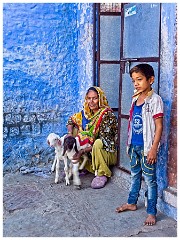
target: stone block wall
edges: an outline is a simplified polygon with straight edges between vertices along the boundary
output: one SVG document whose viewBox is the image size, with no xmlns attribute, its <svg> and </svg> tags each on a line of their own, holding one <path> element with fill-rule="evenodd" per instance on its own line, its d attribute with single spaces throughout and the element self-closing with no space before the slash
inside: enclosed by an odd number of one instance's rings
<svg viewBox="0 0 180 240">
<path fill-rule="evenodd" d="M 164 105 L 164 113 L 163 128 L 163 132 L 161 140 L 161 145 L 158 158 L 157 167 L 158 184 L 160 195 L 161 195 L 163 190 L 168 186 L 167 169 L 167 163 L 169 147 L 169 140 L 168 142 L 170 132 L 171 124 L 170 120 L 171 118 L 171 113 L 172 105 L 174 97 L 174 90 L 175 68 L 174 63 L 176 46 L 175 44 L 176 40 L 176 36 L 175 36 L 177 28 L 176 21 L 176 5 L 174 4 L 164 3 L 166 4 L 162 4 L 161 17 L 161 51 L 160 56 L 161 60 L 160 65 L 160 91 L 159 93 L 162 98 Z"/>
<path fill-rule="evenodd" d="M 63 3 L 4 3 L 3 6 L 3 151 L 4 171 L 17 171 L 21 166 L 28 165 L 32 166 L 40 162 L 45 164 L 52 159 L 51 155 L 53 150 L 49 148 L 46 142 L 46 138 L 51 131 L 61 135 L 67 132 L 65 125 L 68 118 L 71 114 L 79 110 L 82 106 L 82 99 L 87 88 L 92 85 L 93 65 L 93 4 Z"/>
<path fill-rule="evenodd" d="M 169 142 L 168 161 L 168 184 L 176 193 L 177 187 L 177 47 L 175 50 L 174 70 L 174 87 L 173 100 L 171 112 L 170 135 L 169 138 Z M 177 33 L 176 35 L 176 44 L 177 42 Z"/>
<path fill-rule="evenodd" d="M 177 132 L 177 76 L 177 44 L 177 4 L 163 3 L 161 13 L 161 52 L 160 75 L 160 94 L 164 103 L 164 111 L 163 132 L 161 140 L 161 145 L 160 150 L 158 155 L 157 168 L 158 195 L 159 196 L 158 203 L 158 209 L 163 212 L 177 220 L 177 207 L 176 203 L 177 197 L 176 198 L 177 184 L 177 157 L 176 153 L 177 149 L 177 138 L 176 140 Z"/>
</svg>

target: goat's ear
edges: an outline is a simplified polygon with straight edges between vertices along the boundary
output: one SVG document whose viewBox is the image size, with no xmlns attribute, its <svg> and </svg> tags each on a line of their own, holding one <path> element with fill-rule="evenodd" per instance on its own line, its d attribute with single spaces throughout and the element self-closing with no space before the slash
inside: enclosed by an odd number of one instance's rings
<svg viewBox="0 0 180 240">
<path fill-rule="evenodd" d="M 76 152 L 77 153 L 78 153 L 76 140 L 74 144 L 74 148 Z"/>
<path fill-rule="evenodd" d="M 63 157 L 65 155 L 66 149 L 64 148 L 62 155 Z"/>
<path fill-rule="evenodd" d="M 65 142 L 63 151 L 62 156 L 64 156 L 67 150 L 67 144 Z"/>
<path fill-rule="evenodd" d="M 47 142 L 49 146 L 50 144 L 49 140 L 48 139 Z"/>
</svg>

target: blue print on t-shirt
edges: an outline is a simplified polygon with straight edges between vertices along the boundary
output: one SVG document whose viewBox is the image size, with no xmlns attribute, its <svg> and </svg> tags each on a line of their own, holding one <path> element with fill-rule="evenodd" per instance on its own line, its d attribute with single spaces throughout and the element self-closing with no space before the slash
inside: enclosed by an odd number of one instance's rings
<svg viewBox="0 0 180 240">
<path fill-rule="evenodd" d="M 131 143 L 134 145 L 143 146 L 143 129 L 142 112 L 142 108 L 143 104 L 139 106 L 134 105 L 134 108 L 132 122 L 132 138 Z"/>
</svg>

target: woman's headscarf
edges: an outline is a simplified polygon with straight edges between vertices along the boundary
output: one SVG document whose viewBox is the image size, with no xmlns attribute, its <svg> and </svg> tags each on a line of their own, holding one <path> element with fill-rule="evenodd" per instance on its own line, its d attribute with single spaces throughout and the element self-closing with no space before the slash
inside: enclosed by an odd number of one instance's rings
<svg viewBox="0 0 180 240">
<path fill-rule="evenodd" d="M 108 102 L 105 95 L 103 91 L 100 87 L 92 87 L 87 90 L 87 92 L 85 98 L 84 105 L 84 109 L 80 112 L 76 113 L 71 117 L 71 121 L 75 124 L 79 131 L 78 135 L 80 144 L 81 145 L 88 142 L 88 143 L 93 144 L 94 141 L 98 134 L 100 124 L 102 120 L 103 115 L 108 111 L 112 111 L 113 110 L 109 107 Z M 99 97 L 99 110 L 98 112 L 94 114 L 90 109 L 87 102 L 87 95 L 91 90 L 97 92 Z"/>
<path fill-rule="evenodd" d="M 90 90 L 91 92 L 91 90 L 97 92 L 99 97 L 99 107 L 100 109 L 105 108 L 110 108 L 108 104 L 108 102 L 104 92 L 100 87 L 92 86 L 94 87 L 89 88 L 87 91 L 85 98 L 84 105 L 83 104 L 84 108 L 84 114 L 87 119 L 91 119 L 91 116 L 92 118 L 94 114 L 93 113 L 90 109 L 87 102 L 87 96 Z"/>
</svg>

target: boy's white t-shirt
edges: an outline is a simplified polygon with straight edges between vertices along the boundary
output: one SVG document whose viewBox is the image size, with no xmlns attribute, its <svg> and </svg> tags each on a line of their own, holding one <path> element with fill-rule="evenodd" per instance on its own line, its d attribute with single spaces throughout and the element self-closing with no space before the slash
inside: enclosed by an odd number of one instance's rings
<svg viewBox="0 0 180 240">
<path fill-rule="evenodd" d="M 148 95 L 142 108 L 142 112 L 143 130 L 144 150 L 144 156 L 148 156 L 147 155 L 149 151 L 152 146 L 154 138 L 155 132 L 155 121 L 154 121 L 156 118 L 163 117 L 163 102 L 160 96 L 157 94 L 152 90 L 148 93 Z M 134 105 L 134 103 L 137 99 L 138 97 L 134 98 L 133 98 L 131 107 L 130 111 L 130 115 L 128 129 L 128 139 L 127 143 L 128 147 L 127 148 L 127 153 L 131 143 L 132 133 L 132 117 Z"/>
</svg>

